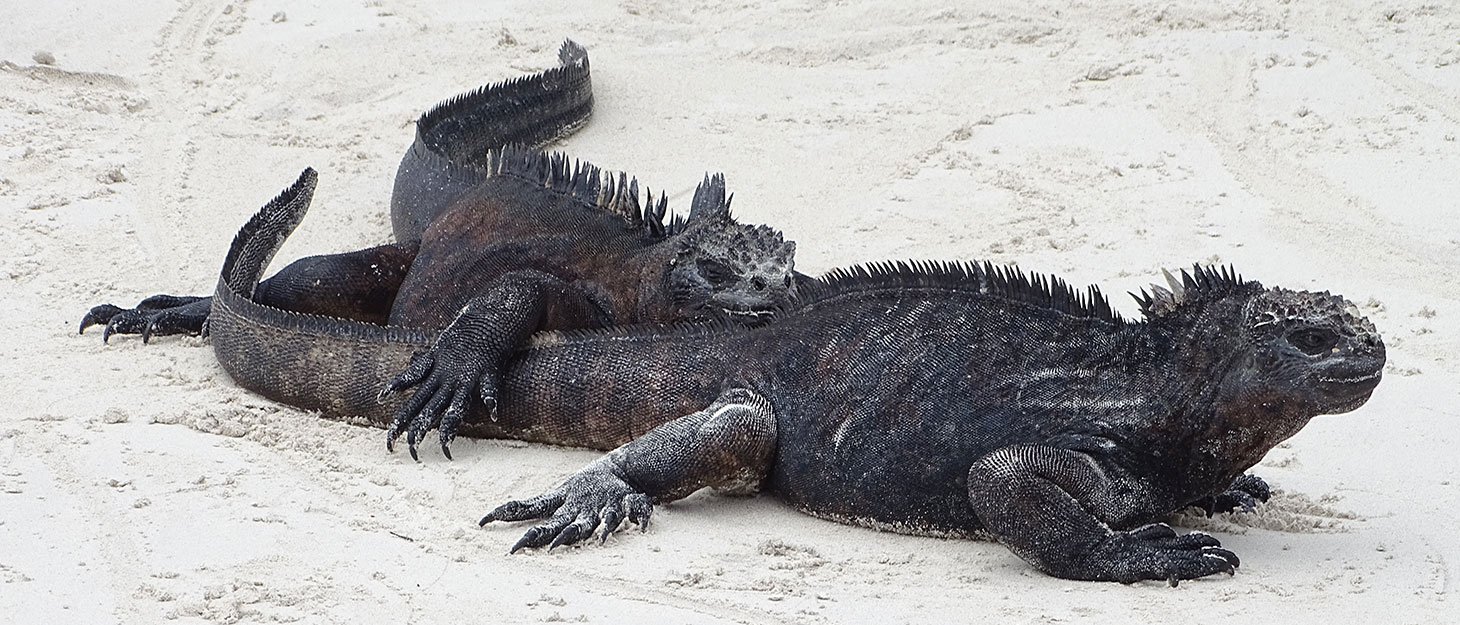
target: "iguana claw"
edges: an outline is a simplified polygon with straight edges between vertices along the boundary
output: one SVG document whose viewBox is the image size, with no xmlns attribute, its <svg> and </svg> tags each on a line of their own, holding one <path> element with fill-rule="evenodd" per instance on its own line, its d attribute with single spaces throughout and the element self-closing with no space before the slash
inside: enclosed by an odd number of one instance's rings
<svg viewBox="0 0 1460 625">
<path fill-rule="evenodd" d="M 197 335 L 202 333 L 211 305 L 211 298 L 188 296 L 157 295 L 142 300 L 134 309 L 125 309 L 109 304 L 104 304 L 93 307 L 84 315 L 77 332 L 82 334 L 89 326 L 104 325 L 103 338 L 105 344 L 113 334 L 140 334 L 145 344 L 154 336 L 184 334 Z"/>
<path fill-rule="evenodd" d="M 498 507 L 482 518 L 480 526 L 495 521 L 515 521 L 548 518 L 545 522 L 528 529 L 508 552 L 514 553 L 521 549 L 547 546 L 549 550 L 564 545 L 570 545 L 598 535 L 601 543 L 626 519 L 646 530 L 653 504 L 647 495 L 636 491 L 619 476 L 610 462 L 595 462 L 568 479 L 556 489 L 534 498 L 509 502 Z"/>
<path fill-rule="evenodd" d="M 105 324 L 118 315 L 126 310 L 111 304 L 103 304 L 94 307 L 86 313 L 80 323 L 78 333 L 83 335 L 86 328 L 96 325 Z"/>
<path fill-rule="evenodd" d="M 1099 548 L 1096 560 L 1114 565 L 1114 580 L 1130 584 L 1142 580 L 1162 580 L 1174 587 L 1182 580 L 1199 578 L 1218 573 L 1234 574 L 1240 563 L 1238 556 L 1229 550 L 1220 547 L 1220 542 L 1212 536 L 1199 532 L 1178 535 L 1166 524 L 1153 524 L 1125 532 L 1116 532 Z"/>
<path fill-rule="evenodd" d="M 414 447 L 432 427 L 438 430 L 443 453 L 450 460 L 449 446 L 468 415 L 469 403 L 474 395 L 481 398 L 488 414 L 495 416 L 496 374 L 486 374 L 487 364 L 472 356 L 473 347 L 479 343 L 470 337 L 471 330 L 453 324 L 438 339 L 434 346 L 414 354 L 406 368 L 390 380 L 376 397 L 379 401 L 393 393 L 413 388 L 415 393 L 398 408 L 387 434 L 387 449 L 393 450 L 393 441 L 406 431 L 413 458 L 418 458 Z"/>
<path fill-rule="evenodd" d="M 1263 479 L 1255 475 L 1246 474 L 1236 478 L 1226 491 L 1191 502 L 1189 505 L 1203 510 L 1208 518 L 1217 514 L 1238 511 L 1253 512 L 1258 502 L 1267 502 L 1271 495 L 1271 489 Z"/>
</svg>

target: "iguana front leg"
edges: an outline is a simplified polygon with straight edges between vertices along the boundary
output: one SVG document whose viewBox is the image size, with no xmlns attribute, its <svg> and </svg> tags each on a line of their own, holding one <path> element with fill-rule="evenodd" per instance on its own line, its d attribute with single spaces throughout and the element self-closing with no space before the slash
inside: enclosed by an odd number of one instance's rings
<svg viewBox="0 0 1460 625">
<path fill-rule="evenodd" d="M 346 253 L 311 256 L 297 260 L 257 286 L 253 298 L 257 303 L 295 312 L 345 318 L 380 324 L 386 324 L 395 296 L 417 251 L 416 244 L 389 244 Z M 94 325 L 105 325 L 103 337 L 105 343 L 114 334 L 140 334 L 145 344 L 153 336 L 203 333 L 211 306 L 212 297 L 157 295 L 142 300 L 135 308 L 125 309 L 109 304 L 95 306 L 82 318 L 80 332 Z"/>
<path fill-rule="evenodd" d="M 396 439 L 405 432 L 412 459 L 418 459 L 416 446 L 433 426 L 437 428 L 443 454 L 450 459 L 449 447 L 475 395 L 491 414 L 495 409 L 500 373 L 509 356 L 535 332 L 545 327 L 563 329 L 605 326 L 604 312 L 582 289 L 546 273 L 532 269 L 507 272 L 492 282 L 485 292 L 469 301 L 431 347 L 414 355 L 406 369 L 389 381 L 379 396 L 415 387 L 417 391 L 401 405 L 387 434 L 387 448 L 392 451 Z"/>
<path fill-rule="evenodd" d="M 511 549 L 572 544 L 592 536 L 601 525 L 602 541 L 626 519 L 646 528 L 653 504 L 677 500 L 705 487 L 743 491 L 757 486 L 770 472 L 776 446 L 776 423 L 773 408 L 764 398 L 750 390 L 739 388 L 726 391 L 709 407 L 658 427 L 585 467 L 551 492 L 529 499 L 509 502 L 488 513 L 480 523 L 548 518 L 546 522 L 529 529 Z"/>
<path fill-rule="evenodd" d="M 1031 565 L 1051 575 L 1070 579 L 1130 582 L 1162 579 L 1174 585 L 1180 580 L 1202 577 L 1220 572 L 1233 573 L 1240 562 L 1235 554 L 1221 547 L 1216 538 L 1196 532 L 1180 536 L 1163 524 L 1152 524 L 1128 531 L 1114 531 L 1107 523 L 1130 516 L 1148 497 L 1138 482 L 1110 476 L 1089 454 L 1053 447 L 1025 445 L 1002 448 L 975 462 L 968 473 L 970 501 L 977 516 L 992 535 Z"/>
</svg>

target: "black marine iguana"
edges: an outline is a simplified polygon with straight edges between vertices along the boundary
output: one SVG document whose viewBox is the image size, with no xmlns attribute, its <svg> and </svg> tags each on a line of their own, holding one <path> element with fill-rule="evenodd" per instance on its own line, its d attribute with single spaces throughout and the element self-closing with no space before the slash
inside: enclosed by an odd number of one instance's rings
<svg viewBox="0 0 1460 625">
<path fill-rule="evenodd" d="M 569 40 L 560 51 L 561 66 L 450 99 L 421 116 L 414 143 L 399 166 L 391 206 L 397 243 L 344 254 L 309 257 L 288 266 L 253 292 L 257 301 L 292 311 L 430 329 L 450 328 L 389 387 L 392 392 L 418 386 L 388 435 L 388 445 L 405 431 L 413 458 L 417 441 L 437 422 L 445 455 L 462 411 L 476 396 L 490 408 L 495 402 L 497 373 L 509 353 L 535 331 L 726 316 L 743 323 L 759 323 L 788 303 L 795 290 L 794 245 L 769 227 L 738 224 L 730 215 L 722 177 L 707 177 L 696 191 L 688 218 L 665 221 L 667 202 L 649 195 L 642 209 L 637 182 L 620 173 L 616 181 L 588 163 L 571 164 L 566 157 L 515 146 L 539 144 L 562 136 L 585 123 L 593 104 L 586 51 Z M 91 309 L 79 329 L 105 322 L 104 341 L 116 332 L 150 335 L 201 331 L 212 307 L 211 298 L 159 295 L 128 311 L 108 304 Z"/>
<path fill-rule="evenodd" d="M 593 100 L 587 51 L 569 39 L 559 49 L 559 65 L 539 73 L 495 83 L 445 100 L 419 116 L 412 144 L 398 166 L 390 207 L 396 243 L 351 253 L 308 257 L 282 270 L 275 276 L 262 282 L 256 297 L 276 305 L 292 305 L 296 311 L 328 314 L 384 323 L 394 295 L 427 226 L 467 191 L 489 177 L 489 152 L 508 145 L 538 147 L 572 134 L 591 117 Z M 145 343 L 153 336 L 203 333 L 211 302 L 211 297 L 159 295 L 144 299 L 131 310 L 108 304 L 93 307 L 80 321 L 80 332 L 94 325 L 104 325 L 104 342 L 114 334 L 140 334 Z M 389 269 L 384 276 L 374 275 L 381 266 Z"/>
<path fill-rule="evenodd" d="M 1263 287 L 1228 270 L 1200 267 L 1137 297 L 1145 320 L 1123 320 L 1094 286 L 1082 293 L 1055 279 L 986 264 L 922 262 L 876 264 L 839 270 L 806 285 L 796 303 L 770 324 L 750 329 L 715 323 L 539 334 L 511 360 L 502 381 L 496 421 L 471 413 L 462 425 L 462 434 L 615 449 L 546 494 L 496 507 L 481 522 L 543 519 L 511 548 L 557 546 L 612 532 L 626 519 L 645 524 L 654 504 L 675 501 L 701 488 L 763 488 L 814 516 L 911 533 L 965 534 L 996 539 L 1040 571 L 1064 578 L 1121 581 L 1191 579 L 1236 569 L 1238 558 L 1205 533 L 1179 535 L 1158 520 L 1192 502 L 1223 510 L 1266 495 L 1265 484 L 1243 472 L 1317 415 L 1352 411 L 1364 403 L 1380 380 L 1386 350 L 1373 325 L 1340 295 Z M 214 297 L 213 344 L 222 365 L 240 385 L 281 402 L 390 426 L 394 406 L 375 404 L 374 393 L 432 336 L 426 331 L 297 314 L 262 305 L 250 298 L 263 266 L 307 208 L 310 181 L 304 179 L 261 210 L 236 238 Z"/>
</svg>

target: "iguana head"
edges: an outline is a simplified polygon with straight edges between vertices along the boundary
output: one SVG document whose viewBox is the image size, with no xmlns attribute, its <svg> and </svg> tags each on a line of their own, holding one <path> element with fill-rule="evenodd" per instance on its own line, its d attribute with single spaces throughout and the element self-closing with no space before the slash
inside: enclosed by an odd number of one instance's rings
<svg viewBox="0 0 1460 625">
<path fill-rule="evenodd" d="M 696 191 L 689 217 L 671 238 L 674 254 L 665 278 L 672 303 L 683 318 L 727 317 L 740 323 L 762 324 L 790 303 L 795 294 L 794 259 L 795 243 L 784 240 L 780 232 L 766 226 L 751 226 L 738 223 L 728 214 L 729 200 L 725 194 L 723 177 L 717 175 L 706 178 Z"/>
<path fill-rule="evenodd" d="M 1329 294 L 1270 287 L 1254 297 L 1244 312 L 1246 338 L 1253 351 L 1253 366 L 1274 382 L 1282 381 L 1291 385 L 1294 395 L 1304 396 L 1303 403 L 1310 405 L 1313 414 L 1336 414 L 1354 410 L 1364 403 L 1380 381 L 1386 358 L 1385 347 L 1373 324 L 1359 313 L 1357 306 L 1342 297 Z"/>
<path fill-rule="evenodd" d="M 1380 381 L 1386 359 L 1385 346 L 1373 324 L 1359 312 L 1357 306 L 1342 297 L 1325 293 L 1261 287 L 1257 282 L 1244 282 L 1229 270 L 1197 267 L 1193 273 L 1183 272 L 1179 281 L 1167 273 L 1171 288 L 1152 287 L 1155 294 L 1142 298 L 1142 308 L 1153 323 L 1189 325 L 1192 340 L 1210 343 L 1228 354 L 1211 360 L 1227 362 L 1226 371 L 1210 371 L 1222 377 L 1219 401 L 1229 409 L 1253 413 L 1242 419 L 1248 422 L 1255 414 L 1268 418 L 1286 418 L 1297 428 L 1313 415 L 1345 413 L 1362 406 Z M 1265 422 L 1250 424 L 1259 427 L 1280 425 Z M 1202 349 L 1186 349 L 1189 354 L 1199 353 Z"/>
</svg>

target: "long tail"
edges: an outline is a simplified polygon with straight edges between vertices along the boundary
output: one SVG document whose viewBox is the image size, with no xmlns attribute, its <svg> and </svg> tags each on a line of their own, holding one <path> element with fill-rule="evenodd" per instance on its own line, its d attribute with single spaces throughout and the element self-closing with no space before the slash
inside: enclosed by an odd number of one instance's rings
<svg viewBox="0 0 1460 625">
<path fill-rule="evenodd" d="M 251 299 L 267 265 L 307 212 L 317 178 L 313 169 L 306 169 L 295 183 L 263 207 L 238 233 L 225 260 L 208 321 L 215 354 L 226 371 L 240 386 L 274 400 L 323 413 L 336 418 L 361 417 L 379 426 L 388 425 L 399 400 L 379 404 L 374 397 L 388 379 L 406 366 L 412 353 L 434 342 L 432 334 L 419 329 L 376 325 L 357 321 L 292 312 L 259 304 Z"/>
<path fill-rule="evenodd" d="M 227 288 L 245 298 L 252 298 L 265 270 L 287 238 L 299 224 L 307 211 L 317 182 L 317 173 L 311 168 L 306 168 L 295 182 L 260 209 L 240 230 L 233 240 L 221 271 L 219 289 Z"/>
<path fill-rule="evenodd" d="M 593 99 L 587 50 L 567 39 L 559 50 L 559 66 L 538 73 L 489 85 L 444 101 L 422 115 L 417 122 L 415 140 L 400 162 L 394 185 L 391 212 L 396 239 L 403 242 L 419 239 L 423 228 L 464 191 L 489 176 L 489 153 L 507 145 L 538 147 L 567 136 L 583 126 L 592 113 Z"/>
</svg>

